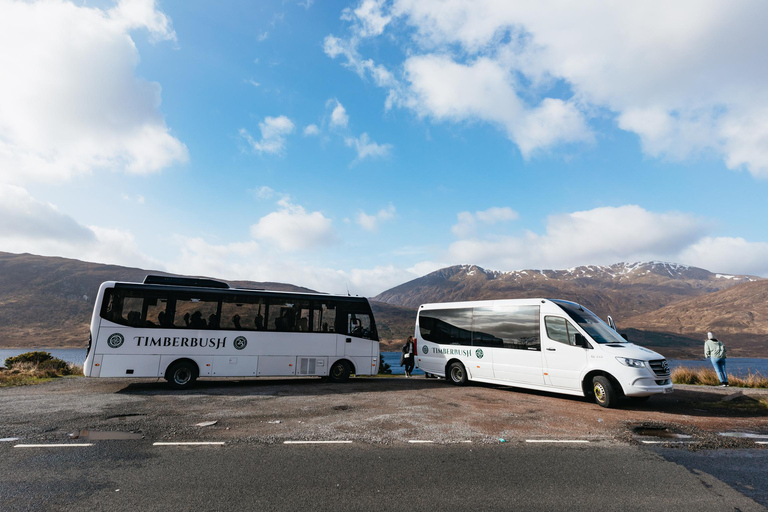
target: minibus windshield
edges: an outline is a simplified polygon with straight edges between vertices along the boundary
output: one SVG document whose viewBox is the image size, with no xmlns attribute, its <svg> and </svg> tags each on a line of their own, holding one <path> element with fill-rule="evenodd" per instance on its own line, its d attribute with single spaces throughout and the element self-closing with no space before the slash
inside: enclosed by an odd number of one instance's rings
<svg viewBox="0 0 768 512">
<path fill-rule="evenodd" d="M 624 343 L 628 342 L 596 315 L 587 309 L 577 304 L 565 301 L 552 300 L 557 304 L 567 313 L 569 317 L 579 325 L 596 342 L 600 344 L 613 343 Z"/>
</svg>

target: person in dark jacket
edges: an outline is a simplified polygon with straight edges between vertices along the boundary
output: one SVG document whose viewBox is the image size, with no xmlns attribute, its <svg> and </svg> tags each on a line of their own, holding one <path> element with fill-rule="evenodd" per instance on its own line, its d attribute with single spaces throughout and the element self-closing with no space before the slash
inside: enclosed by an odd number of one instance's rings
<svg viewBox="0 0 768 512">
<path fill-rule="evenodd" d="M 411 377 L 411 372 L 413 371 L 415 363 L 415 359 L 413 337 L 409 336 L 406 343 L 402 348 L 401 360 L 400 361 L 400 366 L 405 366 L 405 374 L 407 378 Z"/>
</svg>

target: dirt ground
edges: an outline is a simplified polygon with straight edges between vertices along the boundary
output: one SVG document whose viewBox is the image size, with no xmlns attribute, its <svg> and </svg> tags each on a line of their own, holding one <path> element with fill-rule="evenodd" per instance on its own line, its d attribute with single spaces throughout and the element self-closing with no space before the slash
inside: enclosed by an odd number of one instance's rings
<svg viewBox="0 0 768 512">
<path fill-rule="evenodd" d="M 614 443 L 638 443 L 647 438 L 681 442 L 681 448 L 696 449 L 759 447 L 754 440 L 768 441 L 768 391 L 678 385 L 673 394 L 655 396 L 643 403 L 623 402 L 620 408 L 606 409 L 582 398 L 487 385 L 452 386 L 443 380 L 399 377 L 355 378 L 344 384 L 327 383 L 316 379 L 201 379 L 191 391 L 172 391 L 164 381 L 116 379 L 67 378 L 40 385 L 0 389 L 0 438 L 19 438 L 28 441 L 49 442 L 89 437 L 89 432 L 138 433 L 156 441 L 194 441 L 219 440 L 231 443 L 281 443 L 288 440 L 347 440 L 370 443 L 399 443 L 422 440 L 445 444 L 471 441 L 477 443 L 522 442 L 529 440 L 579 440 Z M 722 436 L 729 431 L 750 434 L 747 438 Z"/>
</svg>

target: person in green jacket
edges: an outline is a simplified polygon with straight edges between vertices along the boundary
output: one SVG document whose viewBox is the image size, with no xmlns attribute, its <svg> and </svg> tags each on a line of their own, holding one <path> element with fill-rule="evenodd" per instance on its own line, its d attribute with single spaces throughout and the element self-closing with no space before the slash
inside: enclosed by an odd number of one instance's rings
<svg viewBox="0 0 768 512">
<path fill-rule="evenodd" d="M 720 381 L 720 386 L 724 387 L 728 387 L 728 379 L 726 371 L 726 349 L 722 342 L 721 342 L 715 338 L 712 332 L 708 332 L 704 348 L 705 358 L 710 358 L 718 377 Z"/>
</svg>

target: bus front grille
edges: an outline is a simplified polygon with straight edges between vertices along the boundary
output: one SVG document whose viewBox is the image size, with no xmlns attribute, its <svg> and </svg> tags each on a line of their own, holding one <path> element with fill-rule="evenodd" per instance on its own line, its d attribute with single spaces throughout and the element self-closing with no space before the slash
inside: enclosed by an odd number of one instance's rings
<svg viewBox="0 0 768 512">
<path fill-rule="evenodd" d="M 649 361 L 650 367 L 657 376 L 664 377 L 668 377 L 670 374 L 670 369 L 668 363 L 665 358 L 661 360 L 655 360 Z"/>
</svg>

